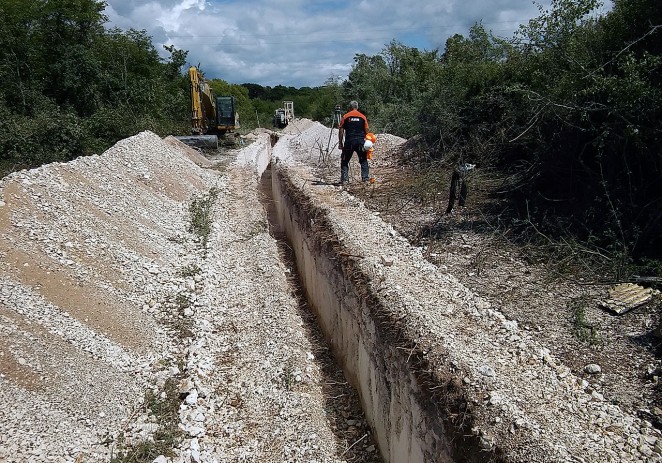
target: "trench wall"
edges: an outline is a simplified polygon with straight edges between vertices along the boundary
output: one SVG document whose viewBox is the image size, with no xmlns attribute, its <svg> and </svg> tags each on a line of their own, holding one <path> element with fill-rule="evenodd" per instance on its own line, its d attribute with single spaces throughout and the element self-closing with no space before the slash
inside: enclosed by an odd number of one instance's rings
<svg viewBox="0 0 662 463">
<path fill-rule="evenodd" d="M 395 463 L 450 462 L 455 461 L 442 416 L 426 394 L 421 390 L 420 379 L 412 366 L 411 351 L 398 346 L 404 343 L 392 343 L 392 332 L 387 332 L 375 311 L 365 287 L 358 284 L 351 267 L 329 244 L 337 238 L 320 233 L 314 222 L 321 220 L 320 211 L 310 204 L 289 180 L 286 169 L 274 167 L 272 173 L 272 190 L 276 203 L 280 224 L 294 250 L 298 269 L 310 304 L 337 360 L 341 365 L 349 382 L 358 392 L 367 419 L 373 430 L 384 460 Z"/>
</svg>

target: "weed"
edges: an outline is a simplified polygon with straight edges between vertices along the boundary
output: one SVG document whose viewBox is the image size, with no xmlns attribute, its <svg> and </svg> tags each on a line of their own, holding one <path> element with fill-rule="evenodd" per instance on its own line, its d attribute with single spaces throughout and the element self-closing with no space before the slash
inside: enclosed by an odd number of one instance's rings
<svg viewBox="0 0 662 463">
<path fill-rule="evenodd" d="M 192 301 L 191 296 L 183 292 L 181 292 L 174 295 L 172 294 L 167 297 L 166 307 L 169 309 L 166 313 L 163 323 L 178 333 L 180 338 L 192 337 L 193 335 L 192 327 L 193 323 L 190 317 L 185 316 L 185 310 L 192 306 Z"/>
<path fill-rule="evenodd" d="M 183 437 L 183 433 L 179 426 L 179 409 L 181 402 L 177 386 L 179 378 L 173 377 L 166 380 L 163 391 L 165 395 L 149 390 L 145 395 L 144 406 L 148 414 L 154 418 L 158 427 L 151 439 L 131 444 L 127 443 L 124 435 L 120 434 L 117 440 L 118 454 L 111 458 L 111 463 L 150 463 L 160 455 L 175 457 L 173 449 L 178 447 Z"/>
<path fill-rule="evenodd" d="M 486 249 L 482 248 L 472 257 L 470 262 L 476 273 L 479 277 L 481 275 L 486 266 L 487 257 L 486 254 Z"/>
<path fill-rule="evenodd" d="M 174 301 L 180 311 L 187 308 L 191 306 L 192 302 L 189 295 L 185 293 L 181 292 L 176 295 L 175 300 L 176 301 Z"/>
<path fill-rule="evenodd" d="M 177 244 L 184 244 L 185 242 L 185 241 L 184 237 L 178 235 L 176 236 L 171 236 L 167 238 L 169 240 L 167 241 L 173 242 Z"/>
<path fill-rule="evenodd" d="M 598 345 L 601 343 L 599 335 L 595 326 L 587 321 L 586 316 L 586 307 L 588 303 L 588 298 L 584 296 L 571 299 L 569 306 L 572 312 L 573 322 L 573 330 L 578 339 L 591 345 Z"/>
<path fill-rule="evenodd" d="M 192 277 L 200 273 L 201 273 L 202 269 L 196 264 L 192 263 L 185 266 L 179 270 L 179 275 L 183 277 Z"/>
<path fill-rule="evenodd" d="M 282 380 L 283 385 L 287 391 L 292 390 L 296 380 L 295 377 L 293 365 L 291 360 L 288 360 L 283 367 Z"/>
<path fill-rule="evenodd" d="M 209 234 L 210 236 L 212 223 L 211 212 L 213 206 L 218 196 L 218 190 L 215 188 L 211 188 L 208 194 L 201 198 L 195 198 L 189 206 L 190 219 L 190 223 L 188 231 L 197 235 L 201 239 L 202 247 L 206 250 Z"/>
</svg>

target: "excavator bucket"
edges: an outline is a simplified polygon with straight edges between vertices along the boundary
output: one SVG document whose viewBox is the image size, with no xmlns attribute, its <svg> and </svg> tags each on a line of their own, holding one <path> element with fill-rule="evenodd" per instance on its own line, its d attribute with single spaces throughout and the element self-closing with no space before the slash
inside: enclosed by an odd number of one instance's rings
<svg viewBox="0 0 662 463">
<path fill-rule="evenodd" d="M 180 136 L 174 137 L 189 146 L 197 148 L 206 149 L 211 149 L 215 150 L 218 149 L 218 137 L 215 135 L 193 135 L 189 136 Z"/>
</svg>

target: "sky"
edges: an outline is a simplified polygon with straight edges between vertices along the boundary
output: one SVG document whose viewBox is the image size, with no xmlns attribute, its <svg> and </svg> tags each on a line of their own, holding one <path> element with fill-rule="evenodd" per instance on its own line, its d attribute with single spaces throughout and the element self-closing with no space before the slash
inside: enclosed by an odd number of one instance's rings
<svg viewBox="0 0 662 463">
<path fill-rule="evenodd" d="M 467 36 L 470 27 L 479 21 L 496 36 L 511 37 L 519 25 L 539 15 L 539 7 L 549 9 L 552 0 L 452 0 L 362 0 L 350 1 L 302 0 L 107 0 L 106 13 L 111 28 L 146 30 L 162 57 L 168 56 L 162 45 L 173 45 L 179 49 L 188 50 L 188 64 L 200 67 L 207 78 L 218 78 L 233 84 L 252 83 L 267 86 L 317 87 L 332 79 L 345 79 L 351 70 L 355 55 L 364 54 L 371 56 L 378 54 L 393 40 L 423 50 L 442 50 L 447 38 L 457 33 Z"/>
</svg>

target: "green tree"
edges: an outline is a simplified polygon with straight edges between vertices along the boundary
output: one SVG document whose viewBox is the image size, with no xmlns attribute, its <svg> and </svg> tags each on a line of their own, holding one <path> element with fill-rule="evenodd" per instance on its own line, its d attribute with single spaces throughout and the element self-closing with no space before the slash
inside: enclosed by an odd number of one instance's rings
<svg viewBox="0 0 662 463">
<path fill-rule="evenodd" d="M 378 56 L 355 55 L 355 63 L 343 87 L 344 102 L 354 99 L 359 101 L 362 109 L 371 120 L 371 124 L 381 131 L 386 131 L 403 136 L 410 136 L 420 131 L 417 115 L 424 103 L 424 94 L 437 67 L 437 51 L 428 52 L 405 46 L 393 40 Z"/>
<path fill-rule="evenodd" d="M 302 113 L 307 112 L 312 119 L 320 121 L 326 125 L 330 125 L 332 121 L 335 106 L 342 103 L 342 95 L 341 78 L 332 76 L 327 79 L 322 87 L 309 91 L 309 94 L 313 101 L 309 108 L 301 107 L 304 105 L 298 104 L 295 100 L 295 110 L 299 110 Z"/>
<path fill-rule="evenodd" d="M 103 23 L 107 20 L 102 13 L 105 6 L 105 2 L 92 0 L 40 0 L 40 16 L 36 25 L 36 45 L 42 47 L 38 63 L 42 65 L 35 68 L 35 77 L 44 81 L 43 95 L 55 101 L 58 106 L 64 109 L 71 108 L 80 116 L 89 116 L 98 107 L 97 90 L 100 68 L 99 63 L 94 53 L 95 39 L 103 34 Z"/>
<path fill-rule="evenodd" d="M 144 31 L 104 30 L 104 2 L 92 0 L 8 0 L 0 3 L 0 159 L 4 171 L 20 167 L 27 167 L 54 160 L 67 160 L 82 154 L 100 151 L 119 139 L 147 129 L 163 134 L 176 132 L 189 117 L 188 89 L 179 71 L 186 55 L 183 51 L 172 49 L 170 59 L 164 62 L 155 50 L 150 38 Z"/>
</svg>

